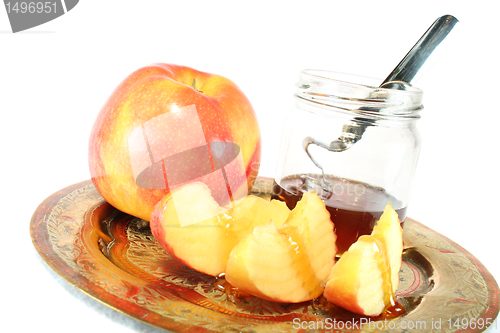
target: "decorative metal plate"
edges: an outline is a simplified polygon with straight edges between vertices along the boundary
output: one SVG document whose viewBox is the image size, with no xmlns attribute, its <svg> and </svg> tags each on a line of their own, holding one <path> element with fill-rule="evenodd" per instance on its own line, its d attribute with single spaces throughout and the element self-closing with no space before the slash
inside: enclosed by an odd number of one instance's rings
<svg viewBox="0 0 500 333">
<path fill-rule="evenodd" d="M 427 227 L 409 218 L 405 221 L 403 266 L 400 275 L 401 283 L 397 293 L 398 301 L 406 308 L 406 314 L 395 317 L 368 318 L 356 315 L 327 303 L 323 299 L 297 304 L 280 304 L 253 297 L 240 297 L 225 291 L 224 281 L 194 271 L 176 262 L 163 251 L 152 235 L 147 222 L 120 212 L 107 204 L 89 180 L 68 187 L 47 198 L 34 213 L 31 223 L 31 236 L 34 244 L 43 259 L 60 275 L 77 288 L 114 309 L 143 322 L 175 332 L 295 332 L 299 330 L 350 332 L 400 332 L 409 331 L 432 332 L 481 332 L 491 325 L 499 312 L 498 300 L 499 288 L 493 277 L 479 261 L 457 244 Z M 272 181 L 266 178 L 259 178 L 253 189 L 264 195 L 271 193 Z"/>
</svg>

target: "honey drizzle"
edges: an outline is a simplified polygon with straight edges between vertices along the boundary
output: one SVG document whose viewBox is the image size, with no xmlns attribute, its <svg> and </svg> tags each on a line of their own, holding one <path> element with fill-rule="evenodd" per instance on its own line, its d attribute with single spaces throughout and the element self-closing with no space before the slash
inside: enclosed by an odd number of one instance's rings
<svg viewBox="0 0 500 333">
<path fill-rule="evenodd" d="M 368 318 L 373 321 L 396 318 L 407 314 L 407 312 L 403 305 L 391 295 L 391 303 L 386 307 L 381 315 L 373 317 L 359 315 L 352 313 L 353 318 L 344 320 L 351 320 L 354 318 Z M 234 298 L 242 299 L 247 298 L 253 298 L 254 296 L 244 292 L 233 286 L 225 279 L 225 274 L 223 273 L 216 277 L 213 284 L 214 288 L 225 293 L 228 299 L 230 300 Z M 315 311 L 319 309 L 326 312 L 335 313 L 339 308 L 338 306 L 330 302 L 322 295 L 319 297 L 303 303 L 305 308 L 310 307 Z M 346 310 L 343 310 L 347 313 L 351 313 Z"/>
<path fill-rule="evenodd" d="M 376 242 L 378 250 L 376 255 L 377 257 L 376 259 L 378 263 L 379 269 L 382 275 L 382 287 L 384 295 L 384 304 L 386 304 L 386 308 L 390 307 L 395 305 L 395 297 L 392 284 L 391 271 L 390 263 L 387 254 L 386 247 L 384 243 L 378 239 L 372 236 L 361 236 L 364 237 L 370 237 Z"/>
<path fill-rule="evenodd" d="M 398 301 L 391 297 L 391 304 L 387 307 L 384 310 L 382 314 L 375 318 L 378 320 L 381 319 L 390 319 L 405 315 L 407 312 L 403 305 Z"/>
<path fill-rule="evenodd" d="M 249 298 L 253 297 L 253 296 L 240 290 L 240 289 L 231 285 L 225 278 L 225 273 L 221 274 L 215 278 L 214 284 L 213 284 L 215 289 L 222 291 L 228 296 L 228 298 L 232 297 L 241 298 Z"/>
</svg>

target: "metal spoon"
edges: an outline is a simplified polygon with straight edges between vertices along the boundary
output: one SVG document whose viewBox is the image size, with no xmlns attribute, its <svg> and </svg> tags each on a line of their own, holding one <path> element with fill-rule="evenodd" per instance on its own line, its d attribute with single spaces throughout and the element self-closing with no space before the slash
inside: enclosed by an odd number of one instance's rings
<svg viewBox="0 0 500 333">
<path fill-rule="evenodd" d="M 452 15 L 444 15 L 437 19 L 417 42 L 401 61 L 393 70 L 383 82 L 380 86 L 382 88 L 400 88 L 403 83 L 411 83 L 412 81 L 431 55 L 452 30 L 459 21 Z"/>
<path fill-rule="evenodd" d="M 428 29 L 401 61 L 383 82 L 380 86 L 380 88 L 406 90 L 411 82 L 419 72 L 430 56 L 452 30 L 459 21 L 453 15 L 444 15 L 437 19 Z M 317 141 L 311 137 L 306 137 L 303 141 L 303 147 L 308 156 L 317 167 L 322 170 L 323 176 L 323 180 L 328 186 L 328 181 L 325 179 L 323 167 L 313 158 L 308 149 L 311 144 L 313 144 L 333 152 L 342 152 L 350 148 L 361 139 L 368 125 L 364 122 L 355 122 L 355 124 L 347 124 L 343 126 L 342 135 L 337 139 L 327 144 Z"/>
</svg>

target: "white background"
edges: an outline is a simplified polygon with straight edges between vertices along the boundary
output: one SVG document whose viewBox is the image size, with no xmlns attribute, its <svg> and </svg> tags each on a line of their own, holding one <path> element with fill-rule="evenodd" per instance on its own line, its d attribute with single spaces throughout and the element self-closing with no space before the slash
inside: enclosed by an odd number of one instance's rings
<svg viewBox="0 0 500 333">
<path fill-rule="evenodd" d="M 499 281 L 498 244 L 500 196 L 497 189 L 500 185 L 498 149 L 500 128 L 498 43 L 500 23 L 492 18 L 497 9 L 496 1 L 256 1 L 249 2 L 219 1 L 112 1 L 82 0 L 71 12 L 53 21 L 21 33 L 12 35 L 5 10 L 0 9 L 0 46 L 1 176 L 5 177 L 1 184 L 2 239 L 0 245 L 2 318 L 0 328 L 14 323 L 19 330 L 38 330 L 55 332 L 156 331 L 90 299 L 61 279 L 42 261 L 32 244 L 29 233 L 30 219 L 38 204 L 55 191 L 89 178 L 87 163 L 87 147 L 90 129 L 99 110 L 118 83 L 134 70 L 155 62 L 174 63 L 225 76 L 237 83 L 250 99 L 256 111 L 262 133 L 263 153 L 260 175 L 273 176 L 283 121 L 292 108 L 294 86 L 300 70 L 306 68 L 324 69 L 382 78 L 387 75 L 436 18 L 444 14 L 454 14 L 460 21 L 460 35 L 453 49 L 444 55 L 417 84 L 424 92 L 425 109 L 419 122 L 423 143 L 408 215 L 452 239 L 478 258 Z"/>
</svg>

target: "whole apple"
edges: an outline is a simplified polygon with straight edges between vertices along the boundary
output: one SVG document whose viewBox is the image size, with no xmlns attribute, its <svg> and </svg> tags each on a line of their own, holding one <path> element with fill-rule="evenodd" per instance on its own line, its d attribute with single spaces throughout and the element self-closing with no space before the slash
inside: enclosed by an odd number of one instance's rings
<svg viewBox="0 0 500 333">
<path fill-rule="evenodd" d="M 233 82 L 221 76 L 202 72 L 187 67 L 168 64 L 154 64 L 135 71 L 116 88 L 101 110 L 91 132 L 89 147 L 89 166 L 94 185 L 106 201 L 121 211 L 148 221 L 156 203 L 175 188 L 192 181 L 201 181 L 209 187 L 214 197 L 221 206 L 226 206 L 244 197 L 253 185 L 259 169 L 261 142 L 257 119 L 249 100 Z"/>
</svg>

